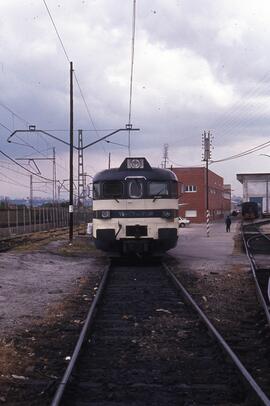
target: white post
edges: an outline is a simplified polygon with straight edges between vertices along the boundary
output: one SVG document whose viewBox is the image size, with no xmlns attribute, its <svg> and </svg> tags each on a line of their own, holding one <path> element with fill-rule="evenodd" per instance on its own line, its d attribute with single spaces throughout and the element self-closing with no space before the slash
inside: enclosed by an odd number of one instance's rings
<svg viewBox="0 0 270 406">
<path fill-rule="evenodd" d="M 207 237 L 209 237 L 210 231 L 210 210 L 207 210 L 206 213 L 206 221 L 207 233 Z"/>
</svg>

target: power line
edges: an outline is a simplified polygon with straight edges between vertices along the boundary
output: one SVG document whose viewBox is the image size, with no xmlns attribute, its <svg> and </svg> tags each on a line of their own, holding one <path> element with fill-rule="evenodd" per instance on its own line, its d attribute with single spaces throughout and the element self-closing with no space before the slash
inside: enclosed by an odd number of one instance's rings
<svg viewBox="0 0 270 406">
<path fill-rule="evenodd" d="M 1 167 L 9 171 L 20 174 L 22 176 L 27 176 L 28 178 L 28 174 L 26 174 L 17 170 L 13 168 L 7 167 L 9 166 L 4 166 L 2 162 L 0 165 L 0 167 Z M 5 160 L 4 162 L 6 162 Z"/>
<path fill-rule="evenodd" d="M 54 180 L 45 177 L 34 172 L 33 172 L 26 168 L 22 165 L 17 162 L 17 161 L 12 158 L 7 154 L 1 150 L 0 149 L 0 153 L 14 163 L 19 166 L 26 171 L 42 179 L 48 180 L 52 182 Z"/>
<path fill-rule="evenodd" d="M 42 155 L 44 155 L 44 154 L 27 142 L 17 135 L 18 139 L 24 143 L 18 145 L 26 146 L 34 150 Z M 23 121 L 27 124 L 29 124 L 29 122 L 18 115 L 8 107 L 1 102 L 0 101 L 0 105 L 6 109 L 12 114 L 16 116 L 18 118 Z M 12 130 L 8 128 L 8 127 L 1 123 L 0 122 L 0 126 L 1 126 L 5 129 L 10 132 L 12 132 Z M 19 143 L 13 142 L 14 144 L 18 144 Z"/>
<path fill-rule="evenodd" d="M 6 162 L 8 161 L 3 160 L 2 162 L 0 159 L 0 167 L 1 167 L 7 170 L 18 174 L 22 176 L 28 177 L 29 175 L 25 173 L 19 171 L 15 169 L 8 166 L 10 164 Z M 8 179 L 8 177 L 5 173 L 5 177 L 7 177 Z M 51 182 L 51 180 L 48 181 Z M 59 181 L 60 180 L 56 181 L 59 182 Z"/>
<path fill-rule="evenodd" d="M 11 130 L 3 124 L 1 122 L 0 125 L 1 126 L 8 131 L 11 132 Z"/>
<path fill-rule="evenodd" d="M 66 58 L 69 64 L 71 62 L 65 47 L 62 39 L 53 18 L 48 6 L 46 2 L 46 0 L 42 0 L 45 6 L 56 33 Z M 89 118 L 92 125 L 97 136 L 98 138 L 98 133 L 93 121 L 92 115 L 91 115 L 89 107 L 84 96 L 76 74 L 74 71 L 74 77 L 76 82 L 81 96 L 87 112 Z M 102 146 L 104 151 L 105 153 L 104 147 L 105 146 Z"/>
<path fill-rule="evenodd" d="M 5 183 L 12 184 L 16 186 L 17 186 L 29 189 L 29 186 L 27 186 L 15 181 L 15 180 L 6 175 L 5 174 L 5 179 L 8 179 L 9 181 L 4 180 L 4 179 L 0 179 L 0 181 Z"/>
<path fill-rule="evenodd" d="M 85 106 L 86 110 L 88 114 L 88 116 L 97 135 L 98 137 L 98 133 L 93 121 L 93 119 L 88 106 L 84 96 L 80 85 L 77 77 L 76 72 L 74 72 L 75 81 L 76 81 L 79 91 Z"/>
<path fill-rule="evenodd" d="M 130 80 L 129 99 L 129 109 L 128 122 L 130 128 L 131 122 L 131 112 L 132 102 L 133 82 L 134 60 L 135 40 L 135 35 L 136 15 L 136 0 L 133 0 L 133 13 L 132 28 L 132 32 L 131 51 L 131 63 Z M 129 157 L 130 155 L 130 129 L 128 132 L 128 145 Z"/>
<path fill-rule="evenodd" d="M 233 155 L 219 160 L 211 161 L 211 164 L 214 163 L 222 162 L 230 160 L 235 159 L 251 154 L 267 147 L 270 146 L 270 141 L 268 141 L 264 143 L 249 149 L 238 154 Z"/>
<path fill-rule="evenodd" d="M 84 96 L 80 85 L 75 71 L 74 70 L 74 74 L 75 80 L 76 82 L 81 96 L 87 112 L 89 118 L 98 139 L 99 135 L 98 132 L 96 128 L 91 114 L 85 98 Z M 105 149 L 103 144 L 101 144 L 104 152 L 105 152 Z"/>
<path fill-rule="evenodd" d="M 259 104 L 259 106 L 254 106 L 254 101 L 255 97 L 265 94 L 265 90 L 264 85 L 267 84 L 267 89 L 269 88 L 268 83 L 270 73 L 268 71 L 257 83 L 257 85 L 250 88 L 242 95 L 241 99 L 234 103 L 226 113 L 214 122 L 211 126 L 211 128 L 219 129 L 224 128 L 222 132 L 222 136 L 224 137 L 228 135 L 237 128 L 246 127 L 250 124 L 256 124 L 255 118 L 256 119 L 261 116 L 262 117 L 268 106 Z"/>
<path fill-rule="evenodd" d="M 259 116 L 256 114 L 259 112 L 263 112 L 267 109 L 266 105 L 263 109 L 262 107 L 253 108 L 253 110 L 249 109 L 245 110 L 243 110 L 241 114 L 239 114 L 235 117 L 230 119 L 226 124 L 225 127 L 225 131 L 221 132 L 223 136 L 229 134 L 232 130 L 240 127 L 244 125 L 246 126 L 251 122 L 252 124 L 253 119 Z M 244 123 L 240 120 L 244 118 L 245 119 Z M 248 118 L 246 118 L 246 117 L 248 113 Z M 219 128 L 221 127 L 220 125 Z"/>
<path fill-rule="evenodd" d="M 0 101 L 0 106 L 1 106 L 11 113 L 12 115 L 16 117 L 20 120 L 24 122 L 25 122 L 26 125 L 29 125 L 29 122 L 20 116 L 16 113 L 10 108 L 4 104 L 4 103 Z"/>
<path fill-rule="evenodd" d="M 224 114 L 222 119 L 217 120 L 216 123 L 219 121 L 221 126 L 228 123 L 227 122 L 231 120 L 231 116 L 235 115 L 235 113 L 239 114 L 239 111 L 243 110 L 243 106 L 244 108 L 247 103 L 246 101 L 241 103 L 238 101 L 233 104 L 229 110 L 229 112 Z M 257 86 L 254 87 L 250 89 L 245 93 L 243 95 L 241 101 L 243 97 L 251 99 L 252 96 L 256 96 L 259 92 L 259 87 L 264 83 L 268 81 L 270 73 L 268 71 L 267 73 L 263 75 L 262 79 L 259 80 Z"/>
<path fill-rule="evenodd" d="M 178 166 L 179 167 L 183 167 L 183 165 L 181 165 L 168 158 L 167 159 L 168 161 L 173 164 Z"/>
<path fill-rule="evenodd" d="M 62 47 L 64 53 L 68 62 L 70 63 L 70 60 L 66 50 L 63 42 L 57 28 L 50 11 L 45 0 L 43 0 L 43 2 L 45 6 L 49 16 L 54 28 L 60 43 Z"/>
<path fill-rule="evenodd" d="M 12 141 L 9 142 L 15 144 L 28 147 L 32 149 L 36 152 L 45 157 L 47 157 L 47 154 L 46 154 L 42 151 L 39 150 L 32 145 L 27 142 L 21 138 L 21 137 L 16 134 L 17 138 L 21 141 L 22 141 L 22 144 Z M 49 145 L 53 146 L 53 144 L 48 143 L 45 138 L 42 134 L 38 134 L 38 136 L 47 144 L 47 148 L 46 152 L 48 152 L 49 149 L 52 149 L 52 147 L 48 147 Z M 64 167 L 56 162 L 56 166 L 59 168 L 64 169 L 62 170 L 67 171 L 67 168 Z M 9 131 L 11 131 L 10 129 Z"/>
</svg>

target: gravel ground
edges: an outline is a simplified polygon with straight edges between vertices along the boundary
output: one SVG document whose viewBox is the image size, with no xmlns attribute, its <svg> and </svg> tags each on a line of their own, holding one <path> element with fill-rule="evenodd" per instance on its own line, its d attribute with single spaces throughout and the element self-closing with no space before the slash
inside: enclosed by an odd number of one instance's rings
<svg viewBox="0 0 270 406">
<path fill-rule="evenodd" d="M 62 375 L 79 333 L 107 261 L 104 256 L 95 251 L 88 238 L 81 237 L 74 240 L 73 246 L 69 245 L 66 239 L 44 243 L 30 244 L 0 255 L 0 404 L 15 405 L 49 404 L 50 390 L 46 399 L 38 397 L 46 387 L 50 388 L 53 383 Z"/>
<path fill-rule="evenodd" d="M 33 252 L 31 246 L 23 252 L 12 251 L 0 255 L 0 337 L 10 333 L 15 329 L 26 328 L 34 322 L 39 320 L 50 313 L 50 308 L 56 303 L 65 299 L 73 290 L 77 288 L 81 281 L 89 272 L 99 269 L 98 260 L 92 256 L 82 257 L 77 256 L 57 255 L 57 250 L 63 248 L 67 243 L 63 240 L 48 244 L 45 248 L 37 249 Z"/>
</svg>

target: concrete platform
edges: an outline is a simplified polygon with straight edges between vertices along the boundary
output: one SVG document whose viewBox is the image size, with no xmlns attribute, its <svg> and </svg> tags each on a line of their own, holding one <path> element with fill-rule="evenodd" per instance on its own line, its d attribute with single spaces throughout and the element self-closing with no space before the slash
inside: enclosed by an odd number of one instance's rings
<svg viewBox="0 0 270 406">
<path fill-rule="evenodd" d="M 169 251 L 169 255 L 177 259 L 182 265 L 196 270 L 213 271 L 219 271 L 228 270 L 233 263 L 241 263 L 248 266 L 248 261 L 244 252 L 239 249 L 239 230 L 240 224 L 238 220 L 232 223 L 230 232 L 226 232 L 225 222 L 219 222 L 211 223 L 209 237 L 207 237 L 206 228 L 206 224 L 191 224 L 185 228 L 181 228 L 179 237 L 177 247 Z"/>
</svg>

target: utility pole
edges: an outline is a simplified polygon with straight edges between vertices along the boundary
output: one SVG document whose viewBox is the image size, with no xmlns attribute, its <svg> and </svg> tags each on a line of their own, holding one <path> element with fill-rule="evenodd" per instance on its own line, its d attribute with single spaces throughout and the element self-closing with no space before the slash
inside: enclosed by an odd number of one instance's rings
<svg viewBox="0 0 270 406">
<path fill-rule="evenodd" d="M 69 241 L 71 245 L 73 238 L 73 64 L 74 63 L 70 62 L 70 144 L 69 142 L 70 150 L 70 174 L 69 193 Z"/>
<path fill-rule="evenodd" d="M 205 161 L 206 165 L 206 174 L 205 178 L 206 182 L 206 189 L 205 193 L 206 197 L 206 221 L 207 237 L 209 237 L 210 231 L 210 223 L 209 225 L 210 220 L 209 199 L 209 172 L 208 168 L 209 164 L 209 160 L 211 159 L 211 134 L 209 130 L 207 134 L 205 130 L 202 136 L 203 156 L 203 161 Z"/>
<path fill-rule="evenodd" d="M 30 175 L 30 190 L 29 205 L 31 209 L 33 206 L 33 175 Z"/>
<path fill-rule="evenodd" d="M 55 151 L 55 147 L 53 147 L 53 159 L 52 157 L 53 163 L 53 204 L 55 207 L 56 199 L 56 160 Z"/>
</svg>

